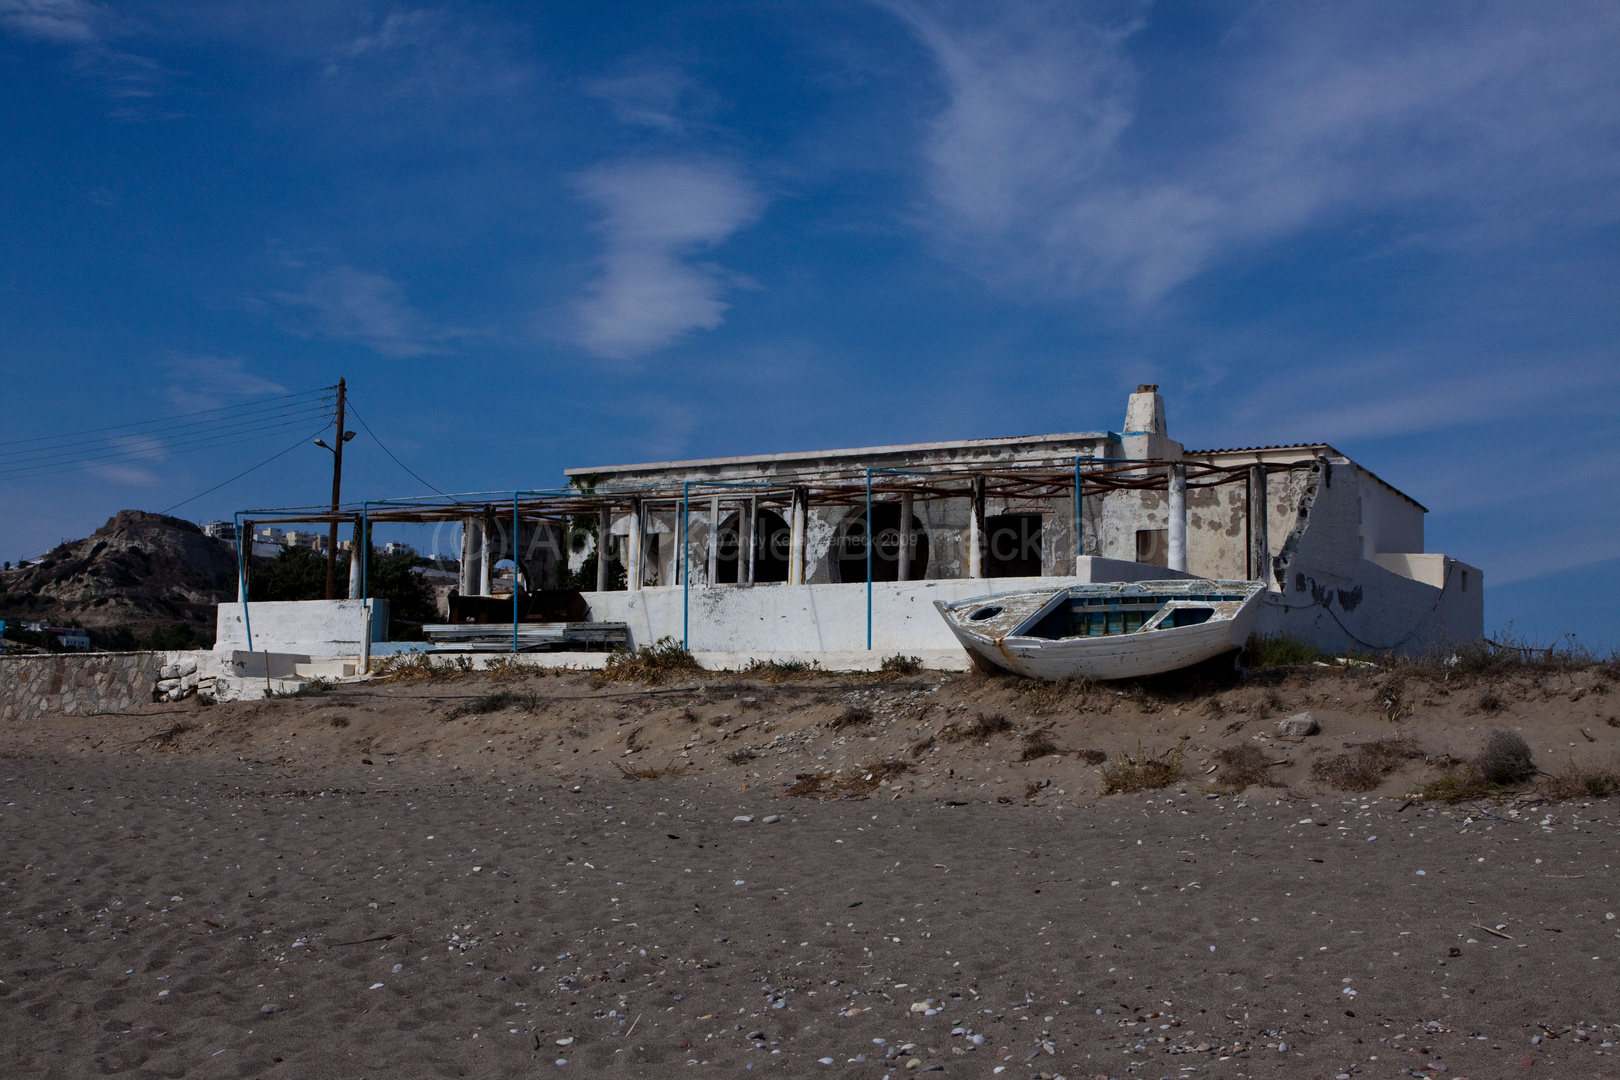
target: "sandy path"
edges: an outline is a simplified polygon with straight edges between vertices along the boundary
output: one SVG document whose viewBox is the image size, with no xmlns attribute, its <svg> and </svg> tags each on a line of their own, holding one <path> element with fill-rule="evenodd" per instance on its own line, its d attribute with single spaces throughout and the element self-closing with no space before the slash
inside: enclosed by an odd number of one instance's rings
<svg viewBox="0 0 1620 1080">
<path fill-rule="evenodd" d="M 0 760 L 0 1033 L 13 1076 L 319 1077 L 563 1075 L 604 1071 L 667 1077 L 686 1067 L 725 1074 L 900 1076 L 912 1068 L 973 1077 L 1304 1077 L 1424 1075 L 1614 1077 L 1620 949 L 1612 804 L 1546 806 L 1524 821 L 1347 796 L 1208 798 L 1189 785 L 1142 797 L 1038 805 L 937 797 L 817 803 L 695 776 L 643 781 L 591 777 L 577 794 L 534 767 L 468 771 L 417 757 L 371 767 L 331 761 L 317 781 L 279 779 L 225 754 L 53 757 L 39 749 Z"/>
</svg>

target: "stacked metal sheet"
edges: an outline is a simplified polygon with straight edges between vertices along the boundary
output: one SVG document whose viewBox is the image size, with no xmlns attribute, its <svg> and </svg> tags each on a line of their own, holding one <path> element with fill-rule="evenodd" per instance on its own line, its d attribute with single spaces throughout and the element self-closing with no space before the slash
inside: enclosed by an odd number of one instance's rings
<svg viewBox="0 0 1620 1080">
<path fill-rule="evenodd" d="M 608 648 L 628 642 L 627 624 L 621 623 L 581 622 L 552 622 L 548 623 L 517 623 L 515 638 L 517 651 L 575 650 L 595 647 Z M 464 623 L 460 624 L 430 624 L 423 627 L 424 633 L 437 652 L 493 652 L 512 651 L 514 644 L 513 625 Z"/>
</svg>

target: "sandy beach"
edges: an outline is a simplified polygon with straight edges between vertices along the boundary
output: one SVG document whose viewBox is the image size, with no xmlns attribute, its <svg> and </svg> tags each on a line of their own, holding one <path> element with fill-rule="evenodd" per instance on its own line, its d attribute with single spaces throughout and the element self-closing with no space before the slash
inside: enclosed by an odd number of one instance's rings
<svg viewBox="0 0 1620 1080">
<path fill-rule="evenodd" d="M 14 724 L 0 735 L 0 1028 L 13 1076 L 312 1077 L 725 1074 L 1009 1077 L 1615 1076 L 1620 964 L 1614 804 L 1608 800 L 1421 803 L 1407 794 L 1447 756 L 1465 757 L 1491 727 L 1522 729 L 1543 769 L 1620 752 L 1606 674 L 1596 670 L 1480 685 L 1405 677 L 1390 708 L 1391 676 L 1377 672 L 1307 672 L 1225 688 L 1051 687 L 975 676 L 821 677 L 772 683 L 717 676 L 663 686 L 597 685 L 583 675 L 351 684 L 318 696 Z M 1421 749 L 1366 792 L 1338 791 L 1310 770 L 1348 745 L 1397 737 Z M 1102 772 L 1122 758 L 1185 747 L 1183 779 L 1165 788 L 1102 797 Z M 1222 786 L 1219 750 L 1260 747 L 1266 782 Z M 1324 729 L 1308 740 L 1277 737 L 1275 720 L 1308 708 Z"/>
</svg>

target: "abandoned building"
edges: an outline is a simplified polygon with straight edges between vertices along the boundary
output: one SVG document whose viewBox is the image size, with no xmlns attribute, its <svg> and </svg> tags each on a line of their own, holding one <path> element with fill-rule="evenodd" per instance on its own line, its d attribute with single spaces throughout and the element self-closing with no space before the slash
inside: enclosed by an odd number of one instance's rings
<svg viewBox="0 0 1620 1080">
<path fill-rule="evenodd" d="M 590 622 L 624 624 L 632 646 L 672 638 L 723 663 L 787 655 L 821 659 L 828 668 L 898 653 L 944 662 L 963 653 L 931 603 L 1078 583 L 1194 577 L 1264 581 L 1268 585 L 1257 631 L 1294 637 L 1331 652 L 1417 652 L 1482 638 L 1484 581 L 1477 567 L 1424 550 L 1424 506 L 1325 443 L 1189 451 L 1170 437 L 1159 388 L 1145 384 L 1129 397 L 1121 430 L 568 469 L 568 487 L 554 491 L 375 502 L 336 517 L 357 525 L 389 521 L 434 522 L 460 530 L 459 582 L 453 597 L 465 619 L 510 623 L 541 618 L 526 600 L 556 586 L 565 568 L 582 582 L 583 611 Z M 243 645 L 242 605 L 221 605 L 221 648 Z M 309 517 L 254 514 L 255 521 L 305 522 Z M 274 619 L 254 603 L 255 623 Z M 357 568 L 350 596 L 362 596 Z"/>
<path fill-rule="evenodd" d="M 744 600 L 732 586 L 761 584 L 883 586 L 884 606 L 917 615 L 915 601 L 963 597 L 1051 584 L 1185 576 L 1266 580 L 1270 589 L 1260 631 L 1287 634 L 1332 650 L 1417 652 L 1443 643 L 1479 639 L 1483 632 L 1482 578 L 1479 569 L 1424 549 L 1424 507 L 1326 443 L 1190 451 L 1170 438 L 1159 388 L 1145 384 L 1130 396 L 1121 430 L 568 469 L 571 484 L 617 506 L 601 511 L 612 559 L 598 560 L 599 590 L 607 591 L 610 565 L 624 567 L 626 593 L 684 587 L 704 593 L 701 606 L 687 600 L 687 636 L 725 647 L 771 648 L 771 622 L 793 621 L 784 600 Z M 591 596 L 594 618 L 635 617 L 636 597 Z M 806 635 L 788 631 L 783 638 L 803 647 Z M 849 634 L 833 634 L 837 647 L 852 647 Z M 829 591 L 822 606 L 842 607 Z"/>
</svg>

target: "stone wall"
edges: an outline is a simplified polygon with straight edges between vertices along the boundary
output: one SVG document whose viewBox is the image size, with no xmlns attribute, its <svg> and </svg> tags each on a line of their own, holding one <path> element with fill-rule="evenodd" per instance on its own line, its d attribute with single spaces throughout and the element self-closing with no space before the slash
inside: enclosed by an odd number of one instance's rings
<svg viewBox="0 0 1620 1080">
<path fill-rule="evenodd" d="M 57 654 L 0 657 L 0 721 L 31 719 L 46 715 L 83 715 L 129 711 L 154 702 L 159 696 L 159 683 L 165 679 L 165 668 L 171 673 L 188 666 L 199 682 L 212 676 L 217 665 L 209 652 L 135 652 L 129 653 Z"/>
</svg>

